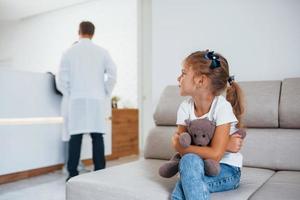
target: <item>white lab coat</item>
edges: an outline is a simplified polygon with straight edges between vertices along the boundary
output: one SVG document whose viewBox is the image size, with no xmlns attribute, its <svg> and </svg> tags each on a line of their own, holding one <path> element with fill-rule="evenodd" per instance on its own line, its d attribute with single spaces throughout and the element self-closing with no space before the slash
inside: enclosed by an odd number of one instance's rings
<svg viewBox="0 0 300 200">
<path fill-rule="evenodd" d="M 105 133 L 106 129 L 105 125 L 106 121 L 105 116 L 108 104 L 107 103 L 116 82 L 116 67 L 109 54 L 106 50 L 92 43 L 91 39 L 80 39 L 78 43 L 75 44 L 64 53 L 62 57 L 58 73 L 56 79 L 57 88 L 63 93 L 63 98 L 61 106 L 61 112 L 64 119 L 63 133 L 62 138 L 64 141 L 68 141 L 71 135 L 83 133 L 88 133 L 92 132 L 99 133 Z"/>
</svg>

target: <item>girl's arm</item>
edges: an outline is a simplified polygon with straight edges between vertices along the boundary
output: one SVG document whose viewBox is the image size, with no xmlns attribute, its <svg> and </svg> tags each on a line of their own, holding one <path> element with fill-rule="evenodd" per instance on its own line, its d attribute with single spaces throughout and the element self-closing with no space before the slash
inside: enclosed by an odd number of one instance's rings
<svg viewBox="0 0 300 200">
<path fill-rule="evenodd" d="M 178 124 L 176 133 L 179 135 L 184 132 L 187 132 L 187 127 L 183 125 L 179 125 Z"/>
<path fill-rule="evenodd" d="M 182 133 L 184 129 L 184 126 L 178 126 L 178 130 L 177 133 L 180 133 L 174 135 L 173 138 L 173 145 L 178 152 L 182 155 L 186 154 L 187 153 L 194 153 L 199 155 L 204 159 L 212 159 L 217 161 L 221 160 L 226 150 L 228 143 L 229 139 L 230 123 L 228 123 L 216 127 L 216 129 L 210 145 L 211 146 L 201 147 L 193 145 L 192 145 L 186 148 L 184 148 L 180 145 L 179 141 L 179 134 Z M 186 131 L 186 126 L 185 129 Z"/>
</svg>

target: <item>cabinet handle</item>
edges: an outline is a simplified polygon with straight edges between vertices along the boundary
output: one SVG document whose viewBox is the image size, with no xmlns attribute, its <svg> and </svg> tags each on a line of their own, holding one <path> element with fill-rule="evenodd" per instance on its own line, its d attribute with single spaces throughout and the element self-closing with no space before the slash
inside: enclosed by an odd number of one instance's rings
<svg viewBox="0 0 300 200">
<path fill-rule="evenodd" d="M 107 121 L 111 121 L 112 119 L 112 117 L 110 116 L 106 118 Z"/>
</svg>

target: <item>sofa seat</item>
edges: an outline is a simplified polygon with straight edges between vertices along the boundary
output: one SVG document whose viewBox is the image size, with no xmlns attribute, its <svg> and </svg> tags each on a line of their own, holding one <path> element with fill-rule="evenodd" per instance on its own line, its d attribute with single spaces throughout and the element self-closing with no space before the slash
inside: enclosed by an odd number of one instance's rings
<svg viewBox="0 0 300 200">
<path fill-rule="evenodd" d="M 80 175 L 69 180 L 67 184 L 67 200 L 93 200 L 100 199 L 111 200 L 128 199 L 133 200 L 137 199 L 141 200 L 166 199 L 170 199 L 170 194 L 175 185 L 176 181 L 178 177 L 174 177 L 169 179 L 161 178 L 158 174 L 158 169 L 165 160 L 151 159 L 141 159 L 141 160 L 121 165 L 90 173 Z M 247 199 L 271 177 L 275 171 L 264 169 L 243 167 L 242 174 L 241 184 L 238 189 L 226 192 L 212 194 L 212 200 L 225 199 L 238 200 Z"/>
<path fill-rule="evenodd" d="M 300 199 L 300 172 L 298 171 L 279 171 L 272 176 L 252 197 L 251 200 L 263 200 L 267 199 L 278 200 L 291 200 Z"/>
</svg>

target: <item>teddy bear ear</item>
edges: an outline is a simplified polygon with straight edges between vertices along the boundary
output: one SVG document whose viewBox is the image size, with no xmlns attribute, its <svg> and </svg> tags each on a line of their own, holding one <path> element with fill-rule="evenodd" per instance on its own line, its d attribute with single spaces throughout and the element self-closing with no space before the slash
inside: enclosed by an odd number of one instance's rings
<svg viewBox="0 0 300 200">
<path fill-rule="evenodd" d="M 211 124 L 214 126 L 216 126 L 216 122 L 215 121 L 211 121 Z"/>
<path fill-rule="evenodd" d="M 190 128 L 191 124 L 191 120 L 190 119 L 186 119 L 185 122 L 187 127 L 187 131 L 190 133 L 191 132 Z"/>
<path fill-rule="evenodd" d="M 190 119 L 186 119 L 185 122 L 187 126 L 189 126 L 191 122 L 191 120 Z"/>
</svg>

